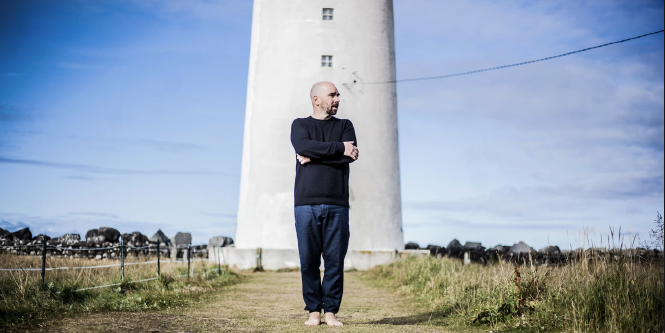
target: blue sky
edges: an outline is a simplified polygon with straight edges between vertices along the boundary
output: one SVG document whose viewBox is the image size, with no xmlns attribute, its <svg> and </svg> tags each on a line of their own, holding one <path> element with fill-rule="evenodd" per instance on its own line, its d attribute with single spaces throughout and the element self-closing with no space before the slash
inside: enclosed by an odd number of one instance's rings
<svg viewBox="0 0 665 333">
<path fill-rule="evenodd" d="M 0 4 L 0 227 L 12 230 L 27 225 L 36 233 L 56 235 L 110 225 L 124 232 L 140 231 L 151 236 L 159 227 L 170 237 L 178 231 L 191 231 L 194 243 L 204 243 L 213 235 L 234 235 L 238 197 L 252 9 L 251 1 L 13 1 Z M 586 228 L 596 243 L 611 227 L 646 236 L 657 211 L 663 212 L 664 173 L 663 156 L 663 34 L 537 64 L 456 78 L 398 84 L 398 102 L 402 192 L 405 240 L 446 245 L 452 239 L 482 241 L 486 246 L 524 241 L 535 247 L 580 245 Z M 395 0 L 396 52 L 398 79 L 455 73 L 540 58 L 660 30 L 663 26 L 663 1 L 475 1 Z"/>
</svg>

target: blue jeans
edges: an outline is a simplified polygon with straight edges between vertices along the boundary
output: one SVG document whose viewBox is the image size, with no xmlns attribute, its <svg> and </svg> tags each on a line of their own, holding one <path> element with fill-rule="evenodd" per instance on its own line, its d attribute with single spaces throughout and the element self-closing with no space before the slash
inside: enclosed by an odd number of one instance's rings
<svg viewBox="0 0 665 333">
<path fill-rule="evenodd" d="M 343 291 L 343 280 L 344 260 L 347 252 L 349 239 L 349 208 L 341 206 L 321 204 L 323 205 L 312 205 L 298 206 L 294 209 L 301 270 L 303 299 L 306 305 L 305 310 L 316 312 L 322 309 L 326 312 L 337 313 L 341 303 Z M 323 256 L 325 270 L 322 282 L 320 272 L 321 256 Z"/>
</svg>

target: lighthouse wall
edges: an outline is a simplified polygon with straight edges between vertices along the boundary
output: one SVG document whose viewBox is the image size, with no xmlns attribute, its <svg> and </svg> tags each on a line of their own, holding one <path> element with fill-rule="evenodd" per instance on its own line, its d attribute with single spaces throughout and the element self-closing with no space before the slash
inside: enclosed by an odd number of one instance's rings
<svg viewBox="0 0 665 333">
<path fill-rule="evenodd" d="M 350 225 L 351 231 L 350 250 L 403 250 L 397 122 L 396 95 L 395 84 L 361 84 L 395 80 L 395 67 L 393 9 L 391 0 L 256 0 L 254 1 L 239 205 L 237 219 L 236 248 L 297 249 L 293 209 L 293 191 L 295 175 L 295 153 L 290 142 L 290 127 L 294 118 L 311 116 L 312 110 L 309 94 L 312 84 L 319 81 L 331 81 L 338 87 L 341 100 L 337 117 L 350 119 L 355 126 L 360 154 L 359 160 L 351 164 L 350 185 Z M 322 8 L 334 8 L 334 20 L 322 20 Z M 332 55 L 333 67 L 321 67 L 321 55 Z"/>
</svg>

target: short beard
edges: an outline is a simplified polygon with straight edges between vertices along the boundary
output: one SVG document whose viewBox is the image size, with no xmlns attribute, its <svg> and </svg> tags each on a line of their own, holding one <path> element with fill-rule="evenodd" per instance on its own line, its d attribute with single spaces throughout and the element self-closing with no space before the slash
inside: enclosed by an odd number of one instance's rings
<svg viewBox="0 0 665 333">
<path fill-rule="evenodd" d="M 326 105 L 326 107 L 324 109 L 326 113 L 327 114 L 331 116 L 332 116 L 336 115 L 337 111 L 336 109 L 334 110 L 333 111 L 333 106 L 331 103 L 330 105 Z M 338 110 L 338 105 L 337 108 Z"/>
</svg>

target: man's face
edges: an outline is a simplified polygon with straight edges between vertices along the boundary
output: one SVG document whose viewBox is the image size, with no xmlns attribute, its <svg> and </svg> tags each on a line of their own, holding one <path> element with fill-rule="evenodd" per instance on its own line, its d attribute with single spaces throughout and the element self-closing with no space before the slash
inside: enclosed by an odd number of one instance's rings
<svg viewBox="0 0 665 333">
<path fill-rule="evenodd" d="M 330 85 L 324 88 L 327 88 L 323 90 L 322 96 L 318 96 L 320 101 L 320 108 L 324 111 L 329 115 L 333 116 L 337 114 L 340 99 L 339 98 L 340 94 L 339 93 L 334 85 Z"/>
</svg>

